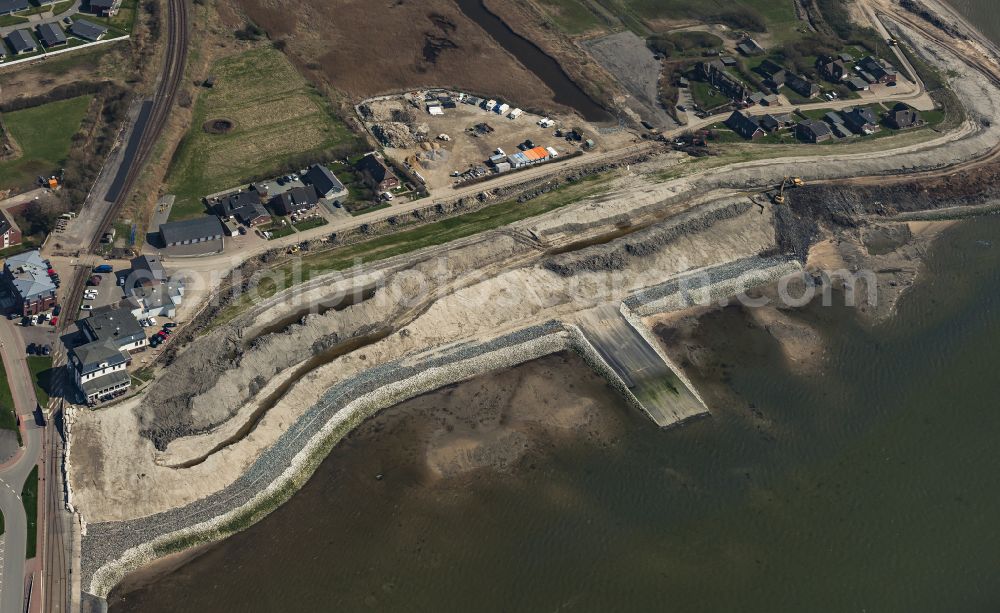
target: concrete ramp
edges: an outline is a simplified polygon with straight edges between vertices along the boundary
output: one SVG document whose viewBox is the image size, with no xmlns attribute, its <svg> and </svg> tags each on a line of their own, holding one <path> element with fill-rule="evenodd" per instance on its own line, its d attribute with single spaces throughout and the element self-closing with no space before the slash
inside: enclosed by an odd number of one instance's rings
<svg viewBox="0 0 1000 613">
<path fill-rule="evenodd" d="M 582 313 L 577 319 L 578 325 L 584 337 L 634 399 L 658 426 L 666 427 L 707 412 L 707 408 L 693 389 L 689 386 L 681 373 L 677 372 L 646 336 L 629 321 L 618 306 L 607 305 Z"/>
</svg>

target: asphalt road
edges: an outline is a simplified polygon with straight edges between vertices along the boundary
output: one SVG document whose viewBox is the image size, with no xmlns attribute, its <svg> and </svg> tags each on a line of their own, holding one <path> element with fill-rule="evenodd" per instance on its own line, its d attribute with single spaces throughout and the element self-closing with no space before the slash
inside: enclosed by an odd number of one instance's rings
<svg viewBox="0 0 1000 613">
<path fill-rule="evenodd" d="M 3 514 L 5 525 L 5 551 L 2 574 L 0 578 L 0 613 L 23 611 L 24 598 L 24 581 L 27 529 L 27 521 L 20 495 L 25 481 L 38 460 L 40 455 L 42 430 L 35 426 L 33 412 L 37 405 L 34 388 L 25 357 L 24 345 L 13 323 L 5 319 L 0 319 L 0 350 L 21 428 L 24 446 L 16 458 L 0 468 L 0 510 Z"/>
</svg>

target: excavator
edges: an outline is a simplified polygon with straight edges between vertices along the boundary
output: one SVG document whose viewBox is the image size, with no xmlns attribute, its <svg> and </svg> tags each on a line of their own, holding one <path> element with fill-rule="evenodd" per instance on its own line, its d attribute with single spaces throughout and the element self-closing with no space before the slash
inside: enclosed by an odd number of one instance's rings
<svg viewBox="0 0 1000 613">
<path fill-rule="evenodd" d="M 799 177 L 785 177 L 779 187 L 779 191 L 773 198 L 773 203 L 780 205 L 785 203 L 786 199 L 784 192 L 786 186 L 799 187 L 804 186 L 804 181 Z"/>
</svg>

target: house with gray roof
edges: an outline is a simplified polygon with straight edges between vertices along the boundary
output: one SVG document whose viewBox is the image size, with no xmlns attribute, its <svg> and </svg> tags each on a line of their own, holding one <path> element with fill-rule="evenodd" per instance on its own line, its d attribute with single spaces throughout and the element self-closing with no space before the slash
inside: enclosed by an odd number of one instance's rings
<svg viewBox="0 0 1000 613">
<path fill-rule="evenodd" d="M 89 41 L 95 42 L 103 38 L 107 34 L 108 28 L 83 19 L 77 19 L 72 25 L 69 30 L 72 35 L 78 38 Z"/>
<path fill-rule="evenodd" d="M 111 341 L 120 349 L 124 351 L 132 351 L 147 345 L 145 332 L 130 308 L 119 304 L 101 307 L 92 311 L 89 317 L 77 321 L 76 325 L 85 338 L 91 342 L 102 341 Z"/>
<path fill-rule="evenodd" d="M 183 301 L 183 285 L 177 282 L 168 282 L 160 285 L 134 287 L 127 290 L 129 295 L 127 299 L 129 309 L 136 319 L 142 319 L 154 316 L 162 316 L 172 318 L 176 316 L 176 309 Z"/>
<path fill-rule="evenodd" d="M 30 6 L 28 0 L 0 0 L 0 15 L 9 15 L 16 12 L 27 10 Z"/>
<path fill-rule="evenodd" d="M 167 247 L 200 243 L 223 238 L 224 230 L 218 216 L 204 216 L 196 218 L 182 221 L 165 223 L 160 225 L 160 233 L 164 243 Z"/>
<path fill-rule="evenodd" d="M 314 164 L 304 175 L 305 181 L 314 187 L 319 197 L 329 200 L 333 200 L 346 195 L 347 191 L 345 187 L 329 169 L 325 165 Z"/>
<path fill-rule="evenodd" d="M 32 36 L 30 31 L 26 29 L 19 29 L 8 34 L 7 39 L 8 44 L 15 55 L 19 55 L 34 52 L 38 50 L 38 45 Z"/>
<path fill-rule="evenodd" d="M 168 277 L 159 257 L 154 255 L 141 255 L 131 260 L 131 273 L 128 278 L 128 286 L 133 287 L 140 285 L 153 285 L 162 283 L 166 281 Z"/>
<path fill-rule="evenodd" d="M 57 285 L 48 272 L 49 266 L 37 250 L 11 256 L 5 261 L 0 279 L 4 288 L 16 301 L 15 311 L 25 316 L 32 315 L 48 310 L 55 304 Z"/>
<path fill-rule="evenodd" d="M 44 23 L 39 25 L 37 29 L 39 38 L 44 45 L 48 48 L 67 44 L 67 39 L 63 31 L 58 24 L 52 23 Z"/>
<path fill-rule="evenodd" d="M 73 370 L 77 387 L 86 397 L 89 405 L 103 399 L 109 399 L 124 392 L 130 387 L 131 377 L 127 370 L 131 359 L 111 341 L 95 341 L 71 348 L 68 353 L 69 363 Z"/>
</svg>

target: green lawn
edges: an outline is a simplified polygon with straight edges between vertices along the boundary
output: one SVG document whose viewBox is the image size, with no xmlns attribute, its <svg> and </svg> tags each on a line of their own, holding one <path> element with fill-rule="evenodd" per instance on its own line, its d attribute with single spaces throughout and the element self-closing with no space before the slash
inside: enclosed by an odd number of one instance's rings
<svg viewBox="0 0 1000 613">
<path fill-rule="evenodd" d="M 19 431 L 17 424 L 14 403 L 5 368 L 0 368 L 0 428 L 10 430 L 17 432 L 20 441 Z"/>
<path fill-rule="evenodd" d="M 703 110 L 708 111 L 727 104 L 732 101 L 705 81 L 691 81 L 689 88 L 693 99 Z"/>
<path fill-rule="evenodd" d="M 167 179 L 168 191 L 177 197 L 170 216 L 171 220 L 195 217 L 204 213 L 202 197 L 257 179 L 276 175 L 287 170 L 290 164 L 304 165 L 334 148 L 352 150 L 360 146 L 356 137 L 334 113 L 328 101 L 298 73 L 283 54 L 269 46 L 223 58 L 214 64 L 209 72 L 216 77 L 215 87 L 199 94 L 191 127 L 174 157 Z M 226 133 L 207 133 L 204 128 L 206 121 L 227 119 L 235 125 Z"/>
<path fill-rule="evenodd" d="M 20 187 L 32 184 L 37 176 L 58 171 L 69 152 L 72 136 L 77 132 L 93 97 L 88 95 L 3 114 L 3 118 L 11 135 L 21 149 L 22 154 L 19 158 L 0 163 L 0 188 Z"/>
<path fill-rule="evenodd" d="M 21 496 L 26 515 L 27 523 L 26 559 L 34 558 L 36 553 L 38 502 L 38 468 L 36 465 L 29 475 L 22 489 Z"/>
<path fill-rule="evenodd" d="M 75 0 L 64 0 L 53 5 L 53 15 L 56 16 L 61 14 L 67 11 L 75 4 Z"/>
<path fill-rule="evenodd" d="M 5 15 L 0 17 L 0 26 L 7 26 L 18 25 L 28 23 L 29 20 L 25 17 L 14 15 Z"/>
<path fill-rule="evenodd" d="M 47 405 L 49 398 L 49 392 L 52 387 L 52 380 L 56 372 L 52 367 L 52 358 L 49 356 L 28 356 L 27 361 L 28 367 L 31 374 L 35 389 L 38 404 L 43 407 Z"/>
<path fill-rule="evenodd" d="M 578 34 L 603 27 L 603 23 L 587 5 L 587 0 L 546 0 L 542 5 L 544 9 L 560 28 L 570 34 Z"/>
<path fill-rule="evenodd" d="M 267 297 L 291 286 L 295 269 L 300 269 L 304 277 L 293 281 L 300 283 L 322 273 L 349 268 L 359 262 L 372 262 L 431 246 L 438 245 L 512 223 L 516 221 L 548 212 L 606 190 L 605 184 L 612 174 L 591 175 L 583 180 L 571 183 L 526 202 L 507 201 L 489 206 L 477 211 L 331 250 L 307 255 L 274 268 L 270 284 L 259 287 L 255 298 Z M 250 305 L 255 297 L 246 292 L 235 302 L 221 311 L 209 328 L 228 322 Z"/>
</svg>

